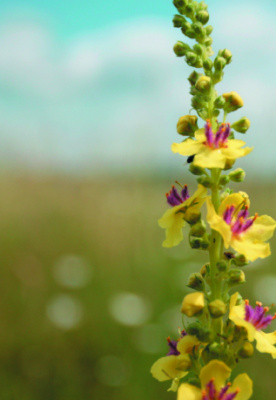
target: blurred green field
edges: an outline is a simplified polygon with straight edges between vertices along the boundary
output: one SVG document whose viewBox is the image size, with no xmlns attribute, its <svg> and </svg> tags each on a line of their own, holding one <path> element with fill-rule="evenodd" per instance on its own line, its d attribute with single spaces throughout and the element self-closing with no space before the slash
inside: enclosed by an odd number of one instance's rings
<svg viewBox="0 0 276 400">
<path fill-rule="evenodd" d="M 0 217 L 0 250 L 1 258 L 0 291 L 0 397 L 4 400 L 73 400 L 107 399 L 112 400 L 175 399 L 175 394 L 166 392 L 169 383 L 159 383 L 150 376 L 149 370 L 153 362 L 167 352 L 166 337 L 176 335 L 181 322 L 179 307 L 183 297 L 189 291 L 186 287 L 188 275 L 199 269 L 207 259 L 207 252 L 189 250 L 184 243 L 176 248 L 168 250 L 161 248 L 164 233 L 155 222 L 166 209 L 165 194 L 172 182 L 167 179 L 156 176 L 145 178 L 134 176 L 133 178 L 106 176 L 97 179 L 59 176 L 53 177 L 1 176 Z M 245 268 L 248 283 L 239 291 L 251 300 L 273 301 L 276 297 L 276 238 L 271 241 L 273 256 Z M 252 400 L 275 400 L 275 382 L 276 364 L 268 354 L 256 354 L 253 359 L 243 361 L 236 372 L 245 371 L 253 378 L 255 388 Z M 256 182 L 241 187 L 251 195 L 252 211 L 276 217 L 276 185 Z"/>
</svg>

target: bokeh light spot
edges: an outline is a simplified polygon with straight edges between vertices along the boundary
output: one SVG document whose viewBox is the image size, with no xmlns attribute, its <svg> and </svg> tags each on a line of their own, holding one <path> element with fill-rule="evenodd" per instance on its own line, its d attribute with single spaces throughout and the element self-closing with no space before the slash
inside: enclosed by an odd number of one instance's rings
<svg viewBox="0 0 276 400">
<path fill-rule="evenodd" d="M 47 307 L 47 315 L 53 324 L 59 328 L 67 330 L 73 328 L 79 324 L 82 318 L 83 312 L 82 307 L 79 301 L 67 295 L 61 295 L 51 300 Z"/>
<path fill-rule="evenodd" d="M 126 292 L 122 292 L 114 296 L 111 300 L 109 305 L 109 309 L 110 313 L 115 320 L 120 323 L 125 325 L 132 326 L 138 326 L 144 324 L 148 319 L 151 313 L 151 308 L 149 302 L 140 296 L 135 294 Z"/>
<path fill-rule="evenodd" d="M 92 274 L 92 270 L 90 266 L 86 262 L 83 258 L 75 255 L 65 255 L 59 259 L 54 266 L 53 273 L 54 277 L 58 283 L 64 286 L 69 288 L 76 289 L 83 287 L 88 284 L 91 278 Z"/>
</svg>

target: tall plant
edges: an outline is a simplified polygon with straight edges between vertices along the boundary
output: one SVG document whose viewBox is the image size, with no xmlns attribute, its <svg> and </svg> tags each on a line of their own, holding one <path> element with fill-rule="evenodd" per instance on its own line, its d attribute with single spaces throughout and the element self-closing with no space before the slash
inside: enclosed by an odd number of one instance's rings
<svg viewBox="0 0 276 400">
<path fill-rule="evenodd" d="M 213 61 L 209 56 L 213 55 L 211 34 L 214 28 L 208 24 L 209 16 L 206 3 L 192 0 L 173 0 L 178 12 L 173 19 L 174 26 L 180 29 L 185 36 L 197 42 L 192 46 L 179 40 L 175 45 L 173 50 L 178 57 L 184 57 L 187 64 L 195 69 L 189 76 L 192 109 L 198 114 L 181 116 L 177 124 L 177 132 L 185 138 L 181 143 L 172 143 L 172 151 L 187 157 L 190 172 L 197 177 L 198 186 L 191 195 L 187 186 L 177 182 L 166 195 L 169 208 L 159 220 L 159 225 L 166 230 L 166 237 L 163 243 L 164 248 L 178 245 L 183 239 L 182 228 L 189 229 L 189 245 L 194 249 L 202 249 L 209 253 L 209 259 L 199 272 L 193 273 L 189 279 L 188 286 L 195 291 L 184 297 L 181 310 L 184 316 L 184 325 L 177 340 L 168 339 L 169 353 L 155 362 L 151 369 L 152 375 L 159 381 L 172 381 L 169 390 L 178 392 L 178 400 L 248 400 L 252 394 L 252 382 L 246 373 L 240 374 L 231 383 L 231 374 L 239 360 L 252 356 L 255 346 L 259 352 L 268 353 L 276 359 L 276 332 L 267 333 L 266 329 L 276 316 L 271 314 L 268 307 L 259 302 L 252 306 L 236 290 L 231 296 L 229 292 L 235 287 L 245 282 L 245 274 L 241 268 L 248 263 L 270 255 L 270 247 L 267 241 L 272 237 L 276 223 L 270 216 L 257 214 L 250 216 L 248 195 L 242 191 L 235 193 L 227 187 L 230 182 L 243 182 L 246 173 L 240 168 L 231 170 L 237 159 L 250 153 L 253 149 L 245 146 L 245 141 L 235 137 L 236 133 L 245 134 L 251 124 L 245 116 L 231 125 L 227 121 L 227 115 L 243 107 L 243 101 L 240 95 L 234 91 L 220 95 L 216 90 L 216 86 L 223 78 L 225 69 L 231 61 L 232 55 L 228 49 L 219 50 Z M 207 205 L 206 223 L 201 214 L 201 209 Z M 205 122 L 200 126 L 198 116 Z"/>
</svg>

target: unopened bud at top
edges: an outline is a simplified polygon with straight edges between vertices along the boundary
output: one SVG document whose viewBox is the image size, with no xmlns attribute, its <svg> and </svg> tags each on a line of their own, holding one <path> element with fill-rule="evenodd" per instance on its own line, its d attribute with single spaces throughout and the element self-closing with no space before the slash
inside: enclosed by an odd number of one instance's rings
<svg viewBox="0 0 276 400">
<path fill-rule="evenodd" d="M 216 57 L 214 61 L 214 65 L 215 69 L 219 71 L 223 70 L 224 66 L 225 68 L 226 62 L 225 58 L 224 58 L 220 56 L 219 56 L 217 57 Z"/>
<path fill-rule="evenodd" d="M 240 95 L 237 93 L 233 91 L 232 92 L 226 93 L 225 93 L 222 95 L 225 100 L 224 110 L 228 113 L 232 112 L 240 108 L 244 105 L 244 103 Z"/>
<path fill-rule="evenodd" d="M 181 42 L 183 41 L 177 41 L 173 48 L 175 54 L 179 57 L 185 56 L 186 53 L 191 50 L 189 45 L 185 43 Z"/>
<path fill-rule="evenodd" d="M 232 58 L 232 54 L 230 50 L 226 49 L 225 49 L 221 51 L 220 54 L 226 61 L 227 65 L 228 64 L 231 62 Z"/>
<path fill-rule="evenodd" d="M 209 14 L 207 10 L 203 10 L 199 11 L 196 15 L 196 17 L 197 21 L 201 22 L 204 26 L 209 20 Z"/>
<path fill-rule="evenodd" d="M 182 135 L 185 136 L 190 136 L 198 129 L 197 120 L 198 120 L 197 116 L 193 115 L 187 115 L 180 117 L 177 124 L 177 132 Z"/>
<path fill-rule="evenodd" d="M 200 76 L 195 85 L 195 87 L 199 92 L 204 93 L 210 92 L 209 91 L 211 87 L 211 78 L 207 76 Z"/>
<path fill-rule="evenodd" d="M 173 23 L 174 27 L 181 28 L 186 21 L 186 19 L 182 16 L 177 14 L 175 15 L 174 16 L 172 22 L 173 20 Z"/>
<path fill-rule="evenodd" d="M 196 314 L 200 312 L 204 307 L 205 306 L 204 295 L 202 292 L 196 292 L 187 295 L 184 297 L 181 308 L 181 312 L 185 314 L 189 317 L 191 317 Z"/>
<path fill-rule="evenodd" d="M 250 126 L 250 122 L 248 118 L 244 117 L 242 118 L 231 125 L 232 128 L 236 131 L 240 133 L 246 133 Z"/>
</svg>

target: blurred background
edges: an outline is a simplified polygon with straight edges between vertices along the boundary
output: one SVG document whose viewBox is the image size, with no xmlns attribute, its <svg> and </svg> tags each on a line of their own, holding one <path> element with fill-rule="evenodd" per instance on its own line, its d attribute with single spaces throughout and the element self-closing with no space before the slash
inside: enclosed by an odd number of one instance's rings
<svg viewBox="0 0 276 400">
<path fill-rule="evenodd" d="M 0 207 L 0 395 L 3 400 L 83 400 L 108 398 L 112 400 L 175 399 L 175 394 L 165 392 L 169 385 L 155 381 L 149 373 L 152 363 L 167 352 L 166 336 L 176 337 L 182 319 L 179 310 L 183 296 L 188 292 L 186 285 L 189 274 L 200 269 L 207 259 L 207 253 L 188 250 L 185 242 L 176 248 L 167 250 L 160 247 L 164 234 L 156 222 L 167 207 L 164 196 L 174 179 L 196 186 L 188 174 L 184 159 L 170 152 L 171 142 L 181 140 L 174 129 L 178 118 L 191 108 L 187 77 L 192 70 L 172 52 L 173 43 L 183 39 L 180 31 L 172 27 L 171 19 L 176 10 L 169 0 L 103 2 L 99 0 L 1 0 L 0 7 L 0 177 L 1 186 Z M 234 190 L 244 189 L 251 195 L 252 213 L 276 215 L 275 98 L 276 87 L 275 70 L 276 3 L 272 0 L 257 1 L 237 0 L 209 0 L 210 23 L 214 26 L 214 51 L 228 47 L 233 53 L 233 63 L 227 67 L 224 81 L 217 86 L 220 92 L 237 91 L 245 101 L 245 108 L 235 113 L 234 120 L 246 115 L 253 123 L 245 141 L 256 150 L 235 164 L 246 169 L 247 175 L 244 185 L 232 184 Z M 245 267 L 248 284 L 239 291 L 253 302 L 258 299 L 269 305 L 276 299 L 276 240 L 271 241 L 273 256 Z M 267 354 L 255 354 L 254 360 L 243 361 L 236 372 L 247 371 L 254 380 L 255 390 L 252 400 L 275 400 L 275 363 Z"/>
</svg>

